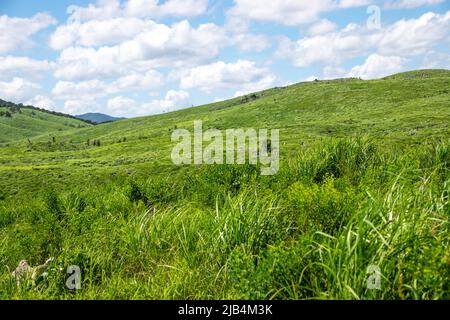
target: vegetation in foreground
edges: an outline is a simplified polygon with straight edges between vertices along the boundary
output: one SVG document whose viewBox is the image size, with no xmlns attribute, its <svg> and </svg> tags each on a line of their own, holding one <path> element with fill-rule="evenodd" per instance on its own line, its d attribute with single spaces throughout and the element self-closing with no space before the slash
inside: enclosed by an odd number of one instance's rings
<svg viewBox="0 0 450 320">
<path fill-rule="evenodd" d="M 55 133 L 55 142 L 47 135 L 35 138 L 31 147 L 20 140 L 2 148 L 0 155 L 0 299 L 289 299 L 450 299 L 450 285 L 450 156 L 448 76 L 422 78 L 409 75 L 368 82 L 356 80 L 305 84 L 270 91 L 247 101 L 229 101 L 155 117 L 132 119 L 95 127 Z M 281 163 L 278 175 L 263 177 L 256 166 L 191 166 L 175 167 L 166 159 L 170 154 L 170 133 L 174 126 L 185 127 L 194 119 L 202 119 L 212 127 L 265 127 L 281 129 Z M 18 286 L 10 274 L 20 260 L 26 259 L 35 267 L 51 257 L 55 258 L 50 264 L 48 277 L 33 285 L 24 282 Z M 82 271 L 82 289 L 67 291 L 65 270 L 70 265 L 79 265 Z M 380 290 L 367 289 L 367 269 L 377 265 L 382 273 Z"/>
</svg>

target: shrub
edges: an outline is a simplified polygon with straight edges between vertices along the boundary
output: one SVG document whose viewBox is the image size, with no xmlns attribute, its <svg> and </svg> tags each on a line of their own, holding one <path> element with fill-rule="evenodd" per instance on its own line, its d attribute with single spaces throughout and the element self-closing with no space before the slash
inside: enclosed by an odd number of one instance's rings
<svg viewBox="0 0 450 320">
<path fill-rule="evenodd" d="M 175 200 L 177 195 L 178 190 L 174 187 L 172 183 L 166 179 L 150 179 L 144 186 L 145 190 L 145 194 L 147 198 L 147 204 L 153 205 L 159 203 L 166 204 L 171 202 Z"/>
<path fill-rule="evenodd" d="M 355 206 L 355 197 L 353 191 L 347 188 L 343 191 L 338 191 L 335 186 L 335 180 L 333 176 L 327 176 L 322 184 L 305 185 L 301 183 L 297 182 L 291 185 L 287 191 L 287 205 L 297 227 L 304 231 L 316 228 L 321 231 L 332 234 L 336 233 L 348 220 Z"/>
<path fill-rule="evenodd" d="M 366 171 L 372 163 L 377 153 L 377 148 L 375 144 L 371 142 L 359 139 L 358 140 L 348 139 L 332 143 L 319 153 L 319 164 L 313 182 L 320 183 L 328 176 L 333 176 L 337 178 L 347 175 L 353 182 L 358 183 L 363 177 Z"/>
<path fill-rule="evenodd" d="M 133 180 L 129 182 L 127 187 L 126 188 L 126 194 L 128 198 L 131 202 L 137 203 L 140 201 L 142 201 L 147 204 L 148 203 L 148 199 L 145 193 L 142 189 L 142 188 L 137 182 Z"/>
</svg>

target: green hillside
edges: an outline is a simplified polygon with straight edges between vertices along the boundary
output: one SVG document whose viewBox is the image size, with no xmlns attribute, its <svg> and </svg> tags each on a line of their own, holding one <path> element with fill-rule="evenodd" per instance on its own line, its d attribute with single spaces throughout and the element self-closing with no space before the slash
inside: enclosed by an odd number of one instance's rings
<svg viewBox="0 0 450 320">
<path fill-rule="evenodd" d="M 154 116 L 129 119 L 116 122 L 43 134 L 29 140 L 16 140 L 0 146 L 0 299 L 22 298 L 31 299 L 301 299 L 449 299 L 450 257 L 450 72 L 446 70 L 420 70 L 376 80 L 344 79 L 298 83 L 225 101 Z M 275 176 L 260 176 L 260 165 L 174 165 L 170 158 L 175 143 L 170 140 L 175 129 L 193 130 L 195 120 L 203 120 L 203 129 L 264 128 L 280 130 L 280 170 Z M 27 259 L 34 267 L 50 258 L 55 258 L 48 276 L 37 285 L 16 285 L 10 274 L 20 260 Z M 82 289 L 73 293 L 64 288 L 65 275 L 57 270 L 78 264 L 83 272 Z M 368 271 L 374 265 L 381 271 L 381 287 L 377 291 L 367 287 Z"/>
<path fill-rule="evenodd" d="M 81 128 L 91 126 L 87 122 L 76 119 L 63 114 L 51 113 L 47 111 L 31 107 L 25 107 L 1 100 L 0 101 L 0 143 L 10 142 L 17 140 L 21 140 L 30 138 L 47 133 L 67 130 L 75 128 Z"/>
<path fill-rule="evenodd" d="M 386 79 L 402 79 L 421 78 L 432 78 L 445 77 L 449 77 L 450 75 L 450 71 L 445 69 L 427 69 L 423 70 L 413 71 L 404 72 L 393 75 L 386 77 Z"/>
<path fill-rule="evenodd" d="M 34 140 L 33 152 L 26 152 L 28 148 L 22 142 L 10 150 L 15 154 L 22 153 L 23 164 L 33 163 L 37 156 L 40 160 L 39 165 L 44 166 L 50 163 L 55 166 L 58 158 L 64 159 L 71 158 L 78 160 L 64 161 L 65 166 L 73 163 L 75 167 L 81 164 L 85 167 L 95 167 L 97 162 L 103 168 L 117 169 L 116 160 L 126 159 L 127 164 L 169 161 L 171 147 L 171 132 L 175 127 L 193 130 L 193 120 L 202 120 L 205 128 L 277 128 L 281 130 L 282 154 L 298 152 L 304 143 L 309 142 L 314 143 L 319 138 L 368 136 L 387 144 L 413 144 L 448 135 L 450 77 L 404 78 L 397 79 L 394 75 L 392 79 L 367 81 L 352 79 L 300 83 L 284 88 L 276 88 L 248 96 L 156 116 L 129 119 L 78 130 L 72 130 L 56 133 L 55 137 L 60 145 L 60 152 L 56 154 L 46 152 L 48 136 Z M 101 140 L 101 147 L 86 144 L 88 140 Z M 428 71 L 416 71 L 421 74 Z"/>
</svg>

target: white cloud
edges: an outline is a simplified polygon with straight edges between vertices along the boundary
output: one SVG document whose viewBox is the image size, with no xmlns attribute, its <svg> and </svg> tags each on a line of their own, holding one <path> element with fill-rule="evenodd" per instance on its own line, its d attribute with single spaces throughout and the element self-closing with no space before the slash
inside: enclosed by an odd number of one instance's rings
<svg viewBox="0 0 450 320">
<path fill-rule="evenodd" d="M 10 75 L 16 76 L 19 74 L 34 75 L 37 73 L 42 73 L 48 71 L 52 69 L 52 63 L 50 63 L 46 60 L 35 60 L 28 57 L 21 57 L 7 56 L 5 57 L 0 57 L 0 78 L 5 77 L 12 76 Z"/>
<path fill-rule="evenodd" d="M 423 59 L 422 68 L 431 69 L 435 69 L 439 68 L 450 69 L 450 54 L 448 53 L 434 51 L 430 51 L 425 55 Z"/>
<path fill-rule="evenodd" d="M 174 90 L 169 90 L 166 94 L 165 98 L 160 100 L 155 100 L 145 103 L 139 103 L 135 100 L 128 97 L 118 96 L 109 99 L 107 103 L 108 113 L 115 116 L 145 115 L 153 114 L 176 110 L 187 106 L 189 98 L 189 93 L 182 90 L 178 91 Z"/>
<path fill-rule="evenodd" d="M 154 70 L 150 70 L 145 73 L 131 73 L 125 76 L 117 78 L 117 79 L 111 82 L 107 82 L 98 79 L 94 79 L 76 82 L 66 81 L 58 81 L 52 90 L 52 93 L 55 98 L 61 100 L 91 100 L 118 93 L 136 91 L 143 91 L 151 94 L 153 90 L 159 89 L 164 83 L 164 79 L 162 74 Z"/>
<path fill-rule="evenodd" d="M 109 113 L 115 116 L 124 116 L 129 114 L 131 110 L 133 110 L 137 108 L 137 102 L 134 100 L 130 98 L 121 96 L 117 96 L 108 100 L 107 105 L 107 106 Z"/>
<path fill-rule="evenodd" d="M 308 82 L 315 81 L 317 79 L 318 79 L 320 78 L 314 75 L 313 75 L 311 76 L 310 76 L 300 81 L 304 82 Z"/>
<path fill-rule="evenodd" d="M 286 38 L 281 41 L 277 53 L 277 57 L 286 58 L 290 60 L 294 66 L 303 67 L 318 63 L 338 64 L 347 59 L 364 53 L 373 45 L 373 41 L 367 38 L 363 40 L 364 36 L 358 32 L 343 30 L 342 31 L 323 35 L 319 35 L 310 37 L 306 37 L 294 42 Z"/>
<path fill-rule="evenodd" d="M 71 14 L 68 19 L 68 22 L 73 23 L 80 23 L 78 22 L 94 19 L 98 20 L 118 17 L 121 15 L 120 0 L 98 0 L 96 4 L 90 4 L 86 7 L 72 5 L 67 8 L 67 13 Z"/>
<path fill-rule="evenodd" d="M 267 37 L 267 36 L 260 34 L 243 33 L 239 33 L 230 36 L 231 41 L 230 43 L 238 46 L 241 51 L 246 52 L 252 51 L 259 52 L 271 46 L 271 43 Z"/>
<path fill-rule="evenodd" d="M 427 13 L 416 19 L 400 20 L 379 30 L 370 30 L 365 26 L 350 24 L 346 27 L 336 32 L 305 37 L 296 41 L 285 38 L 281 40 L 276 56 L 291 60 L 292 64 L 299 67 L 305 67 L 314 64 L 322 63 L 331 64 L 338 64 L 347 59 L 368 53 L 369 51 L 376 50 L 382 55 L 389 56 L 411 56 L 424 54 L 449 35 L 450 11 L 444 14 Z"/>
<path fill-rule="evenodd" d="M 450 35 L 450 10 L 446 14 L 440 15 L 435 13 L 429 12 L 416 19 L 400 20 L 383 30 L 378 43 L 379 51 L 384 55 L 417 55 L 425 53 L 441 40 Z"/>
<path fill-rule="evenodd" d="M 161 4 L 159 4 L 157 0 L 129 0 L 125 6 L 124 15 L 138 17 L 152 17 L 175 16 L 183 17 L 200 15 L 206 12 L 208 3 L 208 0 L 168 0 Z"/>
<path fill-rule="evenodd" d="M 337 26 L 336 24 L 326 19 L 322 19 L 322 20 L 314 24 L 310 27 L 308 29 L 308 34 L 313 35 L 317 35 L 331 32 L 335 30 Z"/>
<path fill-rule="evenodd" d="M 55 104 L 53 100 L 46 96 L 41 95 L 37 95 L 23 104 L 28 105 L 34 106 L 39 108 L 43 108 L 47 110 L 55 110 Z"/>
<path fill-rule="evenodd" d="M 254 51 L 259 52 L 271 46 L 271 42 L 268 36 L 264 34 L 255 34 L 250 31 L 250 22 L 237 17 L 231 15 L 227 15 L 223 28 L 226 35 L 228 44 L 232 46 L 237 45 L 240 51 L 246 52 L 250 51 Z"/>
<path fill-rule="evenodd" d="M 300 0 L 260 0 L 256 2 L 253 0 L 234 0 L 234 5 L 227 13 L 228 16 L 242 19 L 247 19 L 259 21 L 273 22 L 289 26 L 295 26 L 313 23 L 319 20 L 321 14 L 339 9 L 344 9 L 363 6 L 371 4 L 374 0 L 316 0 L 312 1 Z"/>
<path fill-rule="evenodd" d="M 127 74 L 130 70 L 141 71 L 151 68 L 195 65 L 210 60 L 218 55 L 220 47 L 226 43 L 226 38 L 222 29 L 213 24 L 202 24 L 195 28 L 191 27 L 188 21 L 184 20 L 169 27 L 163 24 L 149 23 L 150 27 L 136 35 L 133 39 L 125 41 L 118 45 L 112 46 L 105 46 L 98 48 L 70 47 L 62 51 L 58 60 L 55 73 L 55 77 L 70 80 L 78 80 L 99 77 L 112 77 Z"/>
<path fill-rule="evenodd" d="M 290 26 L 294 26 L 311 23 L 317 21 L 319 18 L 321 13 L 337 8 L 336 2 L 331 0 L 300 1 L 296 0 L 260 0 L 256 3 L 252 0 L 235 0 L 235 5 L 228 12 L 229 15 L 255 20 L 273 22 Z"/>
<path fill-rule="evenodd" d="M 74 99 L 72 100 L 67 100 L 64 104 L 64 106 L 62 112 L 68 113 L 69 114 L 76 115 L 83 114 L 89 112 L 100 112 L 102 111 L 102 107 L 94 100 L 88 99 Z"/>
<path fill-rule="evenodd" d="M 14 77 L 12 81 L 8 82 L 0 82 L 0 98 L 17 103 L 22 103 L 25 101 L 30 99 L 38 92 L 41 87 L 39 84 L 27 81 L 22 78 Z"/>
<path fill-rule="evenodd" d="M 90 48 L 72 47 L 62 51 L 56 63 L 54 75 L 57 78 L 71 80 L 77 80 L 90 79 L 100 77 L 114 77 L 126 73 L 127 69 L 125 65 L 118 64 L 119 56 L 119 47 L 103 47 L 98 49 Z"/>
<path fill-rule="evenodd" d="M 371 54 L 362 65 L 358 65 L 352 68 L 348 75 L 350 77 L 359 77 L 363 79 L 372 79 L 384 77 L 393 74 L 400 72 L 405 70 L 404 64 L 406 61 L 404 58 L 396 56 L 383 56 L 376 54 Z"/>
<path fill-rule="evenodd" d="M 389 1 L 383 6 L 387 9 L 391 9 L 414 8 L 422 6 L 434 5 L 439 4 L 444 2 L 446 0 L 397 0 L 395 1 Z"/>
<path fill-rule="evenodd" d="M 63 81 L 58 81 L 54 88 L 52 89 L 52 93 L 55 98 L 63 100 L 79 100 L 77 99 L 91 100 L 97 98 L 102 97 L 108 94 L 108 85 L 104 82 L 96 79 L 94 80 L 83 81 L 78 83 Z"/>
<path fill-rule="evenodd" d="M 179 17 L 187 17 L 200 15 L 206 12 L 208 0 L 167 0 L 163 2 L 156 0 L 131 0 L 125 1 L 122 5 L 119 0 L 98 0 L 96 4 L 90 4 L 86 7 L 76 6 L 72 6 L 68 7 L 68 13 L 70 13 L 69 21 L 74 23 L 91 20 L 101 20 L 122 17 L 153 17 L 151 18 L 172 16 Z"/>
<path fill-rule="evenodd" d="M 371 4 L 372 1 L 370 0 L 341 0 L 339 3 L 339 7 L 342 8 L 349 8 L 363 6 Z"/>
<path fill-rule="evenodd" d="M 229 10 L 228 14 L 235 16 L 253 20 L 266 21 L 273 22 L 290 26 L 294 26 L 311 23 L 318 20 L 321 13 L 335 9 L 336 5 L 335 1 L 329 0 L 304 1 L 292 0 L 259 0 L 257 6 L 253 0 L 235 0 L 235 6 Z"/>
<path fill-rule="evenodd" d="M 246 60 L 239 60 L 234 63 L 226 63 L 221 61 L 207 65 L 196 67 L 181 75 L 180 87 L 183 89 L 197 88 L 203 91 L 208 92 L 218 89 L 231 89 L 240 90 L 240 92 L 245 92 L 253 90 L 266 89 L 275 83 L 276 78 L 271 74 L 269 70 L 263 67 L 259 67 L 255 62 Z"/>
<path fill-rule="evenodd" d="M 323 77 L 319 78 L 324 80 L 333 79 L 342 78 L 346 76 L 347 72 L 345 69 L 339 66 L 327 65 L 329 66 L 324 67 L 323 72 Z"/>
<path fill-rule="evenodd" d="M 276 77 L 272 75 L 267 75 L 269 76 L 264 77 L 257 81 L 248 83 L 243 85 L 240 89 L 235 92 L 234 97 L 237 97 L 264 90 L 271 88 L 275 85 L 276 81 Z"/>
<path fill-rule="evenodd" d="M 163 112 L 172 111 L 186 107 L 188 107 L 189 99 L 189 93 L 185 91 L 181 90 L 178 91 L 174 90 L 169 90 L 166 94 L 165 98 L 161 100 L 154 100 L 148 103 L 144 104 L 136 110 L 136 114 L 142 115 L 159 113 Z"/>
<path fill-rule="evenodd" d="M 144 73 L 138 73 L 134 72 L 119 78 L 110 85 L 118 92 L 128 90 L 133 90 L 144 91 L 157 89 L 163 86 L 165 82 L 164 76 L 159 72 L 152 70 L 150 70 Z"/>
<path fill-rule="evenodd" d="M 135 18 L 114 18 L 106 20 L 91 20 L 84 23 L 76 23 L 61 25 L 56 30 L 50 37 L 49 44 L 54 50 L 59 50 L 76 45 L 91 47 L 95 47 L 105 45 L 112 45 L 117 44 L 125 40 L 131 39 L 140 33 L 156 26 L 156 23 L 150 20 L 143 20 Z"/>
<path fill-rule="evenodd" d="M 30 18 L 18 18 L 5 15 L 0 16 L 0 54 L 10 52 L 20 48 L 30 46 L 32 45 L 31 36 L 45 28 L 56 23 L 56 20 L 51 16 L 45 13 L 39 13 Z"/>
</svg>

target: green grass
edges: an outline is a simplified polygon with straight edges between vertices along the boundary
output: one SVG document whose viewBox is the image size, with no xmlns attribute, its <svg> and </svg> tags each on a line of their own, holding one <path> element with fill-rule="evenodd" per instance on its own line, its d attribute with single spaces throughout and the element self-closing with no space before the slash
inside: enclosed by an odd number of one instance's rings
<svg viewBox="0 0 450 320">
<path fill-rule="evenodd" d="M 450 277 L 450 143 L 449 120 L 450 114 L 449 71 L 416 71 L 369 82 L 351 79 L 302 83 L 257 93 L 256 98 L 244 103 L 240 98 L 156 116 L 132 119 L 91 127 L 63 131 L 34 137 L 31 145 L 21 137 L 0 148 L 0 299 L 365 299 L 450 299 Z M 258 167 L 249 165 L 175 166 L 170 162 L 171 132 L 176 128 L 193 128 L 193 120 L 202 119 L 205 128 L 280 128 L 280 172 L 273 176 L 260 176 Z M 41 264 L 50 257 L 55 258 L 48 277 L 38 287 L 18 286 L 9 274 L 23 258 L 33 266 Z M 82 270 L 82 289 L 72 293 L 64 287 L 66 274 L 57 270 L 78 264 Z M 367 289 L 367 268 L 372 265 L 378 266 L 382 273 L 381 290 Z M 101 141 L 100 147 L 91 143 L 95 140 Z"/>
<path fill-rule="evenodd" d="M 13 141 L 30 139 L 36 136 L 47 134 L 47 137 L 51 137 L 58 132 L 75 128 L 89 127 L 91 125 L 79 120 L 71 118 L 56 115 L 40 111 L 36 109 L 20 108 L 20 112 L 10 112 L 10 108 L 4 107 L 0 105 L 0 113 L 4 113 L 9 112 L 12 117 L 0 116 L 0 144 L 5 144 Z"/>
</svg>

